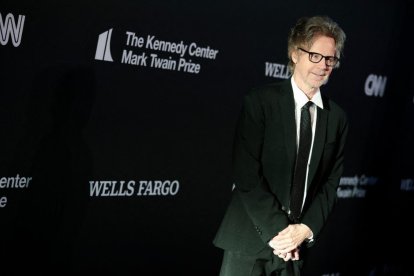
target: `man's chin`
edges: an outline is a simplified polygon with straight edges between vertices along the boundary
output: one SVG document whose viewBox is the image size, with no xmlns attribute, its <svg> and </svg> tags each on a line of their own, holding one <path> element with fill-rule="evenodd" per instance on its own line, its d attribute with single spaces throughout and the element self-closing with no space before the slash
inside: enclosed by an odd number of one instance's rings
<svg viewBox="0 0 414 276">
<path fill-rule="evenodd" d="M 326 78 L 325 78 L 320 81 L 318 81 L 316 85 L 318 88 L 322 86 L 327 84 L 329 79 L 328 77 Z"/>
</svg>

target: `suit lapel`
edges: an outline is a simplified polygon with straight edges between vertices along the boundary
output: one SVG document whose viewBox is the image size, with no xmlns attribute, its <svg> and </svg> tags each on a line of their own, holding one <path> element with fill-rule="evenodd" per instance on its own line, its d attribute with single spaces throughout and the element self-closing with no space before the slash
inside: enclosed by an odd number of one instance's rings
<svg viewBox="0 0 414 276">
<path fill-rule="evenodd" d="M 326 137 L 327 125 L 329 110 L 329 104 L 326 98 L 322 97 L 323 99 L 324 109 L 317 107 L 317 121 L 316 125 L 314 141 L 308 177 L 308 183 L 311 184 L 314 177 L 321 157 L 323 152 Z"/>
<path fill-rule="evenodd" d="M 289 164 L 292 164 L 292 173 L 293 173 L 296 155 L 296 129 L 295 110 L 295 106 L 294 101 L 293 92 L 290 81 L 286 81 L 283 87 L 283 95 L 279 103 L 280 107 L 283 125 L 284 135 L 287 154 Z"/>
</svg>

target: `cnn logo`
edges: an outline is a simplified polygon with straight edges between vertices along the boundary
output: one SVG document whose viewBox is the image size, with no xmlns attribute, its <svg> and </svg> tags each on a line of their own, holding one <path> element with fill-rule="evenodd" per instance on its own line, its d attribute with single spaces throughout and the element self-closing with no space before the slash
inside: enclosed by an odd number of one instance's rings
<svg viewBox="0 0 414 276">
<path fill-rule="evenodd" d="M 365 82 L 365 94 L 368 96 L 383 97 L 386 85 L 387 80 L 387 76 L 378 76 L 374 74 L 370 74 L 367 78 Z"/>
</svg>

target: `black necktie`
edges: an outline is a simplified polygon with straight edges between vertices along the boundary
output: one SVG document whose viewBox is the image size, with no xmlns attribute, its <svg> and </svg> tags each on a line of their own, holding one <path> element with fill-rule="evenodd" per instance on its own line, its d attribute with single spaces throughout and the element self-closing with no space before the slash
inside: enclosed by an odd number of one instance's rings
<svg viewBox="0 0 414 276">
<path fill-rule="evenodd" d="M 307 169 L 309 156 L 312 140 L 312 133 L 311 120 L 310 115 L 309 108 L 313 103 L 309 100 L 301 109 L 300 127 L 299 142 L 299 146 L 297 154 L 296 163 L 293 180 L 291 192 L 291 200 L 290 205 L 291 215 L 296 223 L 300 216 L 303 200 L 304 191 L 305 187 L 306 173 Z"/>
</svg>

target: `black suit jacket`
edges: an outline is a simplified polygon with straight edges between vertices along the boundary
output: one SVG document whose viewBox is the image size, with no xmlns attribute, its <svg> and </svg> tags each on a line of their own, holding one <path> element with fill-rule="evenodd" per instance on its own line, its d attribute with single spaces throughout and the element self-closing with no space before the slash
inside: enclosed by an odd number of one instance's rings
<svg viewBox="0 0 414 276">
<path fill-rule="evenodd" d="M 236 129 L 233 153 L 233 165 L 234 187 L 230 204 L 214 240 L 214 244 L 220 248 L 254 254 L 262 250 L 275 235 L 291 223 L 288 216 L 291 187 L 294 169 L 296 153 L 296 136 L 295 107 L 292 88 L 290 79 L 255 89 L 245 96 L 242 111 Z M 316 239 L 332 210 L 337 198 L 336 192 L 343 169 L 343 162 L 344 146 L 348 127 L 345 114 L 340 107 L 326 97 L 322 96 L 324 109 L 317 108 L 317 122 L 308 178 L 308 187 L 307 196 L 301 218 L 301 222 L 309 226 L 313 232 Z"/>
</svg>

